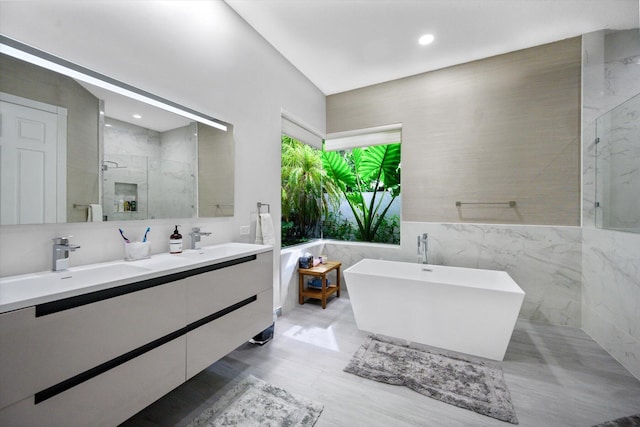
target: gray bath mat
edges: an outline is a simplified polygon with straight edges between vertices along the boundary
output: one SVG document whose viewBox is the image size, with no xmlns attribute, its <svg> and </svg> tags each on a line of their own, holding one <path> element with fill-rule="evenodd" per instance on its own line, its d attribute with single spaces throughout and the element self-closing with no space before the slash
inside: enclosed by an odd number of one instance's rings
<svg viewBox="0 0 640 427">
<path fill-rule="evenodd" d="M 248 376 L 225 394 L 211 406 L 193 420 L 187 427 L 242 426 L 289 426 L 294 427 L 313 426 L 323 410 L 323 405 L 306 399 L 294 396 L 282 389 L 252 376 Z"/>
<path fill-rule="evenodd" d="M 640 414 L 624 417 L 598 424 L 592 427 L 633 427 L 640 426 Z"/>
<path fill-rule="evenodd" d="M 371 336 L 355 354 L 344 371 L 369 379 L 393 385 L 403 385 L 423 395 L 463 408 L 507 422 L 519 424 L 512 404 L 509 391 L 505 384 L 502 370 L 498 362 L 492 361 L 440 350 L 427 346 L 379 336 Z"/>
</svg>

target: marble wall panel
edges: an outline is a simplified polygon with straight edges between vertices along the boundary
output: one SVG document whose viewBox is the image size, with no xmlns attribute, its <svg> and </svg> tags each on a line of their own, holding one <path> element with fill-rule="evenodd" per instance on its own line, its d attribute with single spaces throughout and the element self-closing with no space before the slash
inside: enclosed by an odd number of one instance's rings
<svg viewBox="0 0 640 427">
<path fill-rule="evenodd" d="M 595 146 L 596 130 L 596 119 L 606 112 L 603 99 L 604 87 L 604 30 L 583 35 L 582 56 L 583 60 L 582 71 L 583 80 L 582 97 L 582 153 L 583 169 L 582 192 L 583 199 L 582 214 L 582 227 L 595 227 L 595 219 L 596 186 L 595 181 L 595 162 L 596 150 Z"/>
<path fill-rule="evenodd" d="M 637 29 L 606 34 L 599 32 L 587 34 L 583 38 L 583 183 L 582 302 L 582 328 L 634 375 L 640 379 L 640 235 L 596 228 L 595 190 L 595 146 L 593 142 L 596 135 L 596 119 L 606 112 L 640 93 L 640 34 Z"/>
<path fill-rule="evenodd" d="M 640 162 L 640 93 L 618 106 L 596 121 L 596 125 L 598 137 L 596 166 L 597 170 L 596 199 L 601 204 L 596 210 L 596 224 L 605 228 L 623 231 L 640 231 L 640 170 L 638 166 Z"/>
<path fill-rule="evenodd" d="M 601 345 L 637 377 L 640 378 L 640 236 L 635 234 L 590 228 L 584 228 L 583 233 L 583 328 Z"/>
<path fill-rule="evenodd" d="M 194 167 L 196 160 L 195 125 L 189 125 L 164 132 L 159 132 L 110 118 L 106 121 L 112 126 L 105 128 L 105 159 L 115 161 L 115 157 L 129 158 L 119 163 L 127 165 L 127 169 L 110 169 L 105 173 L 104 202 L 106 214 L 112 219 L 191 218 L 195 213 L 195 172 Z M 129 182 L 138 185 L 137 211 L 120 213 L 113 210 L 113 183 L 116 175 L 120 182 Z M 135 159 L 144 159 L 144 167 L 137 167 L 143 165 Z"/>
<path fill-rule="evenodd" d="M 604 71 L 605 75 L 604 82 L 604 110 L 608 111 L 621 104 L 631 97 L 632 95 L 640 92 L 640 73 L 637 68 L 640 68 L 640 31 L 637 29 L 622 31 L 615 31 L 605 35 L 604 39 Z"/>
<path fill-rule="evenodd" d="M 581 229 L 577 227 L 561 227 L 430 223 L 402 222 L 402 242 L 400 246 L 325 240 L 317 250 L 326 252 L 330 259 L 341 261 L 345 269 L 364 258 L 385 259 L 412 262 L 417 262 L 417 236 L 425 232 L 429 233 L 429 263 L 454 266 L 507 271 L 527 294 L 519 317 L 551 324 L 580 327 L 581 313 Z M 285 282 L 286 293 L 297 296 L 297 282 Z"/>
</svg>

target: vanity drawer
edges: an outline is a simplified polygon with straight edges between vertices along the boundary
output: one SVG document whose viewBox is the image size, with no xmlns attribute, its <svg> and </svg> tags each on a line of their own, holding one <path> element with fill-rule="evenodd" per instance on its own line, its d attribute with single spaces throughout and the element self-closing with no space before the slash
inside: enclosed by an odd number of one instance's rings
<svg viewBox="0 0 640 427">
<path fill-rule="evenodd" d="M 184 287 L 181 280 L 36 317 L 36 306 L 0 314 L 0 404 L 1 408 L 39 392 L 182 328 L 186 325 Z"/>
<path fill-rule="evenodd" d="M 248 337 L 254 336 L 268 327 L 273 321 L 272 309 L 273 305 L 273 290 L 270 289 L 257 294 L 256 300 L 237 309 L 198 328 L 187 333 L 187 354 L 186 376 L 187 380 L 209 366 L 247 341 Z"/>
<path fill-rule="evenodd" d="M 17 427 L 48 426 L 64 426 L 69 427 L 100 426 L 111 427 L 121 423 L 133 415 L 185 381 L 185 336 L 181 336 L 142 355 L 40 403 L 34 404 L 33 398 L 26 398 L 10 406 L 0 410 L 0 425 Z"/>
<path fill-rule="evenodd" d="M 186 278 L 187 322 L 189 323 L 197 321 L 244 299 L 273 288 L 273 256 L 272 252 L 257 254 L 256 259 L 240 263 L 199 275 Z"/>
</svg>

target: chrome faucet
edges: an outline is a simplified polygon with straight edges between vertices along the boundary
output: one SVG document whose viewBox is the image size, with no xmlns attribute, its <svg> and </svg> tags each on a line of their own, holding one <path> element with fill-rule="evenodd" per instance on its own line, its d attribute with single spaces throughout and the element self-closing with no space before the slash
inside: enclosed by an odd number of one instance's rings
<svg viewBox="0 0 640 427">
<path fill-rule="evenodd" d="M 191 232 L 189 233 L 191 237 L 191 244 L 190 249 L 200 249 L 201 247 L 201 236 L 207 236 L 211 235 L 211 232 L 202 232 L 199 227 L 193 227 Z"/>
<path fill-rule="evenodd" d="M 69 238 L 74 236 L 68 236 L 66 237 L 57 237 L 52 239 L 54 243 L 52 249 L 52 271 L 58 271 L 67 269 L 69 265 L 69 257 L 70 252 L 74 251 L 80 248 L 80 245 L 73 245 L 69 243 Z"/>
<path fill-rule="evenodd" d="M 417 248 L 418 262 L 424 264 L 428 264 L 428 234 L 423 232 L 422 236 L 418 235 L 417 238 Z"/>
</svg>

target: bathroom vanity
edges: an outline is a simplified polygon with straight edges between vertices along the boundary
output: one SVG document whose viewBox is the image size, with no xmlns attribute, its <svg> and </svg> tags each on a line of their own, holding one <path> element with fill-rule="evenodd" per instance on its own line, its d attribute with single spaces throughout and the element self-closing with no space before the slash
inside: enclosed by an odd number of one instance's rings
<svg viewBox="0 0 640 427">
<path fill-rule="evenodd" d="M 272 323 L 273 290 L 272 285 L 273 254 L 271 246 L 230 243 L 185 252 L 176 255 L 162 254 L 140 261 L 104 263 L 61 271 L 16 276 L 0 280 L 0 426 L 111 426 L 119 424 L 230 352 Z"/>
</svg>

